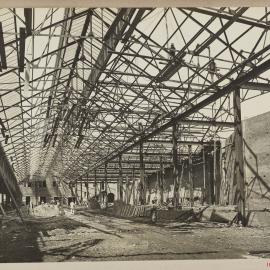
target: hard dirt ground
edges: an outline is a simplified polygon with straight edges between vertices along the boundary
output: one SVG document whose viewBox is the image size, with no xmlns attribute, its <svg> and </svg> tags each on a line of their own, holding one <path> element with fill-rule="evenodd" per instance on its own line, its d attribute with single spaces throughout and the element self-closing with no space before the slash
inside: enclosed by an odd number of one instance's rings
<svg viewBox="0 0 270 270">
<path fill-rule="evenodd" d="M 65 216 L 61 216 L 46 218 L 27 218 L 28 231 L 25 231 L 23 226 L 14 221 L 11 225 L 1 231 L 0 246 L 0 262 L 32 262 L 87 261 L 132 260 L 207 259 L 215 259 L 256 258 L 261 257 L 270 258 L 270 228 L 254 228 L 226 227 L 225 225 L 207 222 L 193 223 L 158 223 L 154 225 L 145 220 L 130 220 L 101 215 L 88 211 L 78 211 L 74 216 L 67 212 Z"/>
</svg>

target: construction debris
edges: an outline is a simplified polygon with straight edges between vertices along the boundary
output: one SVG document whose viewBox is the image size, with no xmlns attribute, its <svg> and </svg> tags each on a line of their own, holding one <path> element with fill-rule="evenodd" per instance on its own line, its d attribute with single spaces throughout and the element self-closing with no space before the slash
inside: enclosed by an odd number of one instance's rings
<svg viewBox="0 0 270 270">
<path fill-rule="evenodd" d="M 63 209 L 60 213 L 60 210 L 57 205 L 43 204 L 45 205 L 39 205 L 35 207 L 34 208 L 32 213 L 34 216 L 41 217 L 50 217 L 57 216 L 61 214 L 62 216 L 63 212 Z"/>
</svg>

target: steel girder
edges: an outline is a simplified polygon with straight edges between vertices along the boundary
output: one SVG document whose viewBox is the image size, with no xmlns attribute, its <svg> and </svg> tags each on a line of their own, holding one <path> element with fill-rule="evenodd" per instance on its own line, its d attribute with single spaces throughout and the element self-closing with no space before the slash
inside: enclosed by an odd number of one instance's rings
<svg viewBox="0 0 270 270">
<path fill-rule="evenodd" d="M 19 81 L 13 88 L 1 89 L 1 97 L 3 104 L 0 110 L 2 121 L 11 133 L 11 137 L 5 148 L 8 155 L 14 155 L 14 164 L 22 164 L 24 153 L 34 148 L 29 141 L 34 135 L 33 139 L 41 140 L 40 130 L 46 125 L 49 131 L 58 121 L 58 110 L 61 106 L 61 99 L 67 87 L 72 83 L 75 87 L 72 91 L 69 103 L 69 116 L 77 119 L 77 127 L 73 128 L 74 135 L 65 136 L 63 144 L 59 145 L 60 156 L 51 154 L 59 149 L 52 144 L 40 150 L 39 158 L 46 168 L 59 170 L 60 164 L 64 164 L 63 177 L 67 179 L 77 177 L 76 172 L 87 172 L 83 165 L 88 164 L 93 168 L 111 159 L 124 151 L 125 156 L 135 157 L 139 152 L 124 150 L 134 147 L 140 138 L 146 145 L 145 164 L 149 161 L 153 155 L 160 155 L 171 147 L 170 128 L 172 121 L 180 122 L 182 137 L 178 141 L 182 145 L 191 144 L 199 146 L 211 142 L 210 128 L 229 130 L 233 125 L 229 105 L 223 103 L 231 91 L 225 91 L 227 86 L 238 80 L 234 78 L 243 70 L 245 75 L 247 66 L 255 70 L 262 61 L 260 54 L 256 53 L 259 49 L 256 44 L 251 51 L 243 52 L 234 45 L 235 41 L 228 35 L 234 25 L 239 23 L 249 27 L 244 33 L 239 34 L 239 38 L 245 35 L 249 29 L 255 28 L 259 31 L 269 30 L 268 24 L 264 22 L 265 15 L 256 21 L 240 14 L 246 9 L 235 9 L 234 13 L 229 13 L 225 8 L 217 10 L 211 9 L 192 9 L 193 13 L 187 13 L 188 9 L 167 9 L 156 17 L 151 32 L 163 28 L 167 16 L 176 22 L 169 32 L 167 40 L 160 42 L 159 38 L 148 31 L 147 16 L 151 14 L 157 15 L 156 11 L 145 14 L 145 10 L 129 9 L 122 9 L 118 12 L 107 9 L 93 11 L 94 22 L 97 27 L 96 36 L 84 35 L 83 26 L 88 10 L 76 11 L 60 20 L 51 17 L 56 10 L 48 11 L 48 18 L 52 19 L 52 23 L 48 25 L 40 25 L 35 30 L 30 28 L 31 14 L 26 10 L 26 36 L 32 29 L 32 35 L 27 37 L 26 41 L 47 36 L 49 41 L 57 36 L 68 39 L 65 44 L 59 44 L 58 48 L 54 46 L 35 56 L 30 62 L 34 77 L 29 82 L 31 91 L 21 91 L 25 85 L 23 75 L 18 73 L 18 66 L 10 66 L 13 60 L 9 57 L 17 51 L 13 48 L 14 38 L 7 40 L 6 27 L 3 22 L 3 30 L 7 67 L 0 75 L 3 84 L 10 81 L 12 76 Z M 167 56 L 169 43 L 175 33 L 179 34 L 176 40 L 186 39 L 182 25 L 187 21 L 200 29 L 190 39 L 178 44 L 177 52 L 187 54 L 180 71 L 177 69 L 170 80 L 166 79 L 165 83 L 157 83 L 165 65 L 171 69 L 170 61 Z M 268 92 L 269 79 L 257 75 L 258 82 L 250 81 L 240 83 L 244 94 L 259 91 Z M 208 59 L 213 57 L 221 68 L 216 80 L 211 82 L 208 77 Z M 231 58 L 212 54 L 208 56 L 205 51 L 208 45 L 213 48 L 217 45 L 224 46 Z M 40 66 L 41 61 L 47 62 L 57 54 L 62 59 L 55 64 L 56 69 L 52 71 L 44 65 Z M 82 99 L 90 121 L 85 120 L 78 111 L 71 109 L 80 104 Z M 218 117 L 207 115 L 211 102 L 218 101 Z M 86 135 L 80 148 L 74 149 L 74 139 L 78 132 Z M 46 103 L 49 93 L 54 93 L 48 103 L 50 110 L 46 118 Z M 202 65 L 195 65 L 191 58 L 206 59 Z M 204 13 L 207 20 L 205 24 L 195 14 Z M 58 25 L 65 29 L 59 34 L 53 34 Z M 39 86 L 46 80 L 53 81 L 53 85 Z M 202 34 L 210 35 L 200 42 L 196 40 Z M 21 97 L 10 103 L 6 100 L 12 96 Z M 211 28 L 213 22 L 221 21 L 217 29 Z M 84 60 L 79 58 L 81 46 L 84 51 Z M 31 24 L 35 25 L 35 13 L 33 9 Z M 65 27 L 62 22 L 72 22 L 72 27 Z M 109 24 L 106 17 L 111 14 L 114 19 Z M 35 68 L 45 70 L 38 77 Z M 138 128 L 139 122 L 143 122 L 143 133 Z M 144 32 L 140 26 L 146 22 L 147 26 Z M 264 32 L 262 32 L 256 43 L 262 39 Z M 48 153 L 48 162 L 44 162 L 44 158 Z M 267 43 L 264 51 L 266 56 L 268 48 Z M 187 111 L 192 114 L 183 118 Z M 215 93 L 224 93 L 219 98 Z M 26 168 L 31 159 L 25 161 Z M 63 129 L 64 134 L 69 129 Z M 210 96 L 216 97 L 210 100 Z M 183 21 L 179 19 L 182 15 Z"/>
<path fill-rule="evenodd" d="M 135 139 L 134 142 L 120 150 L 120 151 L 111 155 L 100 163 L 95 165 L 90 168 L 92 171 L 105 162 L 112 160 L 117 157 L 117 156 L 126 152 L 137 146 L 142 142 L 144 142 L 152 138 L 156 135 L 163 131 L 172 126 L 176 123 L 188 117 L 201 109 L 217 100 L 221 97 L 226 95 L 230 93 L 243 84 L 254 78 L 255 78 L 270 68 L 270 59 L 260 65 L 255 67 L 244 75 L 238 77 L 237 79 L 210 96 L 183 112 L 183 113 L 179 114 L 161 126 L 146 134 Z M 262 54 L 270 49 L 270 45 L 260 51 L 260 52 L 252 57 L 255 58 Z M 251 61 L 249 60 L 244 61 L 243 65 Z"/>
</svg>

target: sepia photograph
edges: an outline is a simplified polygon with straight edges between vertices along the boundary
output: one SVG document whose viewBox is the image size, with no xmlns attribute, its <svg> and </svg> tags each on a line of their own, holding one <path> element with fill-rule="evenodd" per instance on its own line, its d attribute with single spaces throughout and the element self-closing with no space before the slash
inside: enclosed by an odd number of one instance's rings
<svg viewBox="0 0 270 270">
<path fill-rule="evenodd" d="M 265 259 L 261 269 L 270 268 L 270 7 L 251 7 L 189 6 L 188 1 L 185 7 L 152 7 L 113 7 L 108 2 L 108 7 L 0 7 L 0 265 L 1 269 L 10 263 L 64 262 L 226 260 L 238 259 L 248 261 Z"/>
</svg>

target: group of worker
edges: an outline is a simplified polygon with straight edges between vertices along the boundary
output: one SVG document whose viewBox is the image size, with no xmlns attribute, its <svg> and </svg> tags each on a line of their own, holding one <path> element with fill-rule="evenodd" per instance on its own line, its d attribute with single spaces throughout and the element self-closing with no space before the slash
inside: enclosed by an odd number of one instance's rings
<svg viewBox="0 0 270 270">
<path fill-rule="evenodd" d="M 214 59 L 211 59 L 208 65 L 208 68 L 207 69 L 211 77 L 211 78 L 213 82 L 214 77 L 215 73 L 216 75 L 218 70 L 215 62 Z M 170 60 L 174 60 L 176 55 L 176 49 L 174 43 L 171 43 L 169 50 L 169 56 Z"/>
</svg>

